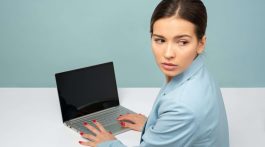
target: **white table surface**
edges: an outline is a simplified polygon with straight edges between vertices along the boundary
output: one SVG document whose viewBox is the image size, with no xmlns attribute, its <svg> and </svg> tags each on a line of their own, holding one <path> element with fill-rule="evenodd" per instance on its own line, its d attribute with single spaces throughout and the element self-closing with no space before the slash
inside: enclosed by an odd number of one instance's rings
<svg viewBox="0 0 265 147">
<path fill-rule="evenodd" d="M 78 141 L 82 139 L 79 134 L 64 126 L 62 122 L 57 90 L 54 88 L 0 88 L 0 147 L 29 147 L 33 146 L 44 147 L 80 147 Z M 230 143 L 231 147 L 265 147 L 265 88 L 223 88 L 222 91 L 229 121 Z M 159 88 L 119 88 L 120 104 L 142 114 L 148 115 L 151 110 L 152 105 L 159 91 Z M 115 136 L 128 146 L 135 146 L 139 144 L 140 136 L 140 132 L 128 131 L 128 132 Z"/>
</svg>

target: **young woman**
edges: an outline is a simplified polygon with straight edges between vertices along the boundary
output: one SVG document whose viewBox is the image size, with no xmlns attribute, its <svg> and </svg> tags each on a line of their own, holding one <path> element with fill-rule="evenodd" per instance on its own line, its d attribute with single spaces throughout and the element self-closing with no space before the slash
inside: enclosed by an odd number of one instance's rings
<svg viewBox="0 0 265 147">
<path fill-rule="evenodd" d="M 148 119 L 145 116 L 136 114 L 127 114 L 119 117 L 118 119 L 123 127 L 127 127 L 138 131 L 142 131 L 141 141 L 139 146 L 158 147 L 229 147 L 229 139 L 227 119 L 221 93 L 205 66 L 203 62 L 203 53 L 206 42 L 205 32 L 207 23 L 207 15 L 205 5 L 199 0 L 162 0 L 153 12 L 150 28 L 152 43 L 152 49 L 158 66 L 164 74 L 166 78 L 166 84 L 161 88 Z M 86 134 L 80 134 L 91 141 L 80 141 L 79 144 L 95 147 L 95 146 L 104 147 L 122 147 L 126 146 L 119 141 L 109 132 L 105 130 L 99 122 L 93 121 L 97 128 L 95 128 L 85 123 L 85 126 L 96 135 Z M 134 123 L 123 122 L 123 120 L 129 120 Z"/>
</svg>

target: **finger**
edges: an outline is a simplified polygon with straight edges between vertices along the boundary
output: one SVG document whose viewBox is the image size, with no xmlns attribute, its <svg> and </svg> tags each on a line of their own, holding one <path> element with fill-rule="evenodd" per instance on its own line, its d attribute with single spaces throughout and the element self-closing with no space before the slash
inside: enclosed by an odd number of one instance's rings
<svg viewBox="0 0 265 147">
<path fill-rule="evenodd" d="M 79 141 L 80 144 L 83 145 L 87 146 L 96 147 L 96 144 L 93 142 L 89 142 Z"/>
<path fill-rule="evenodd" d="M 126 122 L 134 124 L 137 122 L 137 119 L 133 119 L 121 118 L 122 119 L 117 119 L 117 121 L 124 122 Z"/>
<path fill-rule="evenodd" d="M 121 126 L 125 128 L 129 128 L 134 130 L 138 130 L 136 125 L 130 123 L 122 122 L 121 121 Z"/>
<path fill-rule="evenodd" d="M 95 134 L 96 134 L 96 135 L 100 133 L 97 129 L 85 122 L 84 121 L 84 126 L 89 130 Z"/>
<path fill-rule="evenodd" d="M 95 120 L 93 120 L 93 123 L 97 126 L 95 127 L 99 127 L 98 128 L 101 132 L 105 132 L 106 131 L 104 127 L 103 128 L 102 124 Z"/>
<path fill-rule="evenodd" d="M 96 141 L 98 139 L 96 137 L 90 134 L 85 134 L 82 132 L 79 134 L 83 137 L 92 141 Z"/>
<path fill-rule="evenodd" d="M 117 118 L 117 120 L 130 120 L 131 121 L 135 119 L 134 115 L 130 114 L 124 114 L 126 115 L 122 115 Z"/>
<path fill-rule="evenodd" d="M 126 113 L 128 114 L 122 114 L 117 117 L 124 117 L 129 116 L 134 114 Z"/>
</svg>

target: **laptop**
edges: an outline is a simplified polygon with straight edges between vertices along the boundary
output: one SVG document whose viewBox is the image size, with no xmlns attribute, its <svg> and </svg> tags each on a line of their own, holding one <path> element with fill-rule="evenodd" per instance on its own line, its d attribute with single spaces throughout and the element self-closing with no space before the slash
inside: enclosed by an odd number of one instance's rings
<svg viewBox="0 0 265 147">
<path fill-rule="evenodd" d="M 129 130 L 128 128 L 122 128 L 119 121 L 115 120 L 118 116 L 129 113 L 136 113 L 120 105 L 117 88 L 114 69 L 113 62 L 109 62 L 96 65 L 78 69 L 76 69 L 55 74 L 56 81 L 63 123 L 70 128 L 78 132 L 82 132 L 90 134 L 94 134 L 82 125 L 85 122 L 93 126 L 95 126 L 91 120 L 96 120 L 104 126 L 106 130 L 111 131 L 115 135 L 122 133 Z"/>
</svg>

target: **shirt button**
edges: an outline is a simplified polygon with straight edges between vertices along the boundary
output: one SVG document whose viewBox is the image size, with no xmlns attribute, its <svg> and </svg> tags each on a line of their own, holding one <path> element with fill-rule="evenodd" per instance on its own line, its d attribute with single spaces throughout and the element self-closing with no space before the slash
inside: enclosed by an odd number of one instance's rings
<svg viewBox="0 0 265 147">
<path fill-rule="evenodd" d="M 167 95 L 165 94 L 167 93 L 163 93 L 163 96 Z"/>
</svg>

